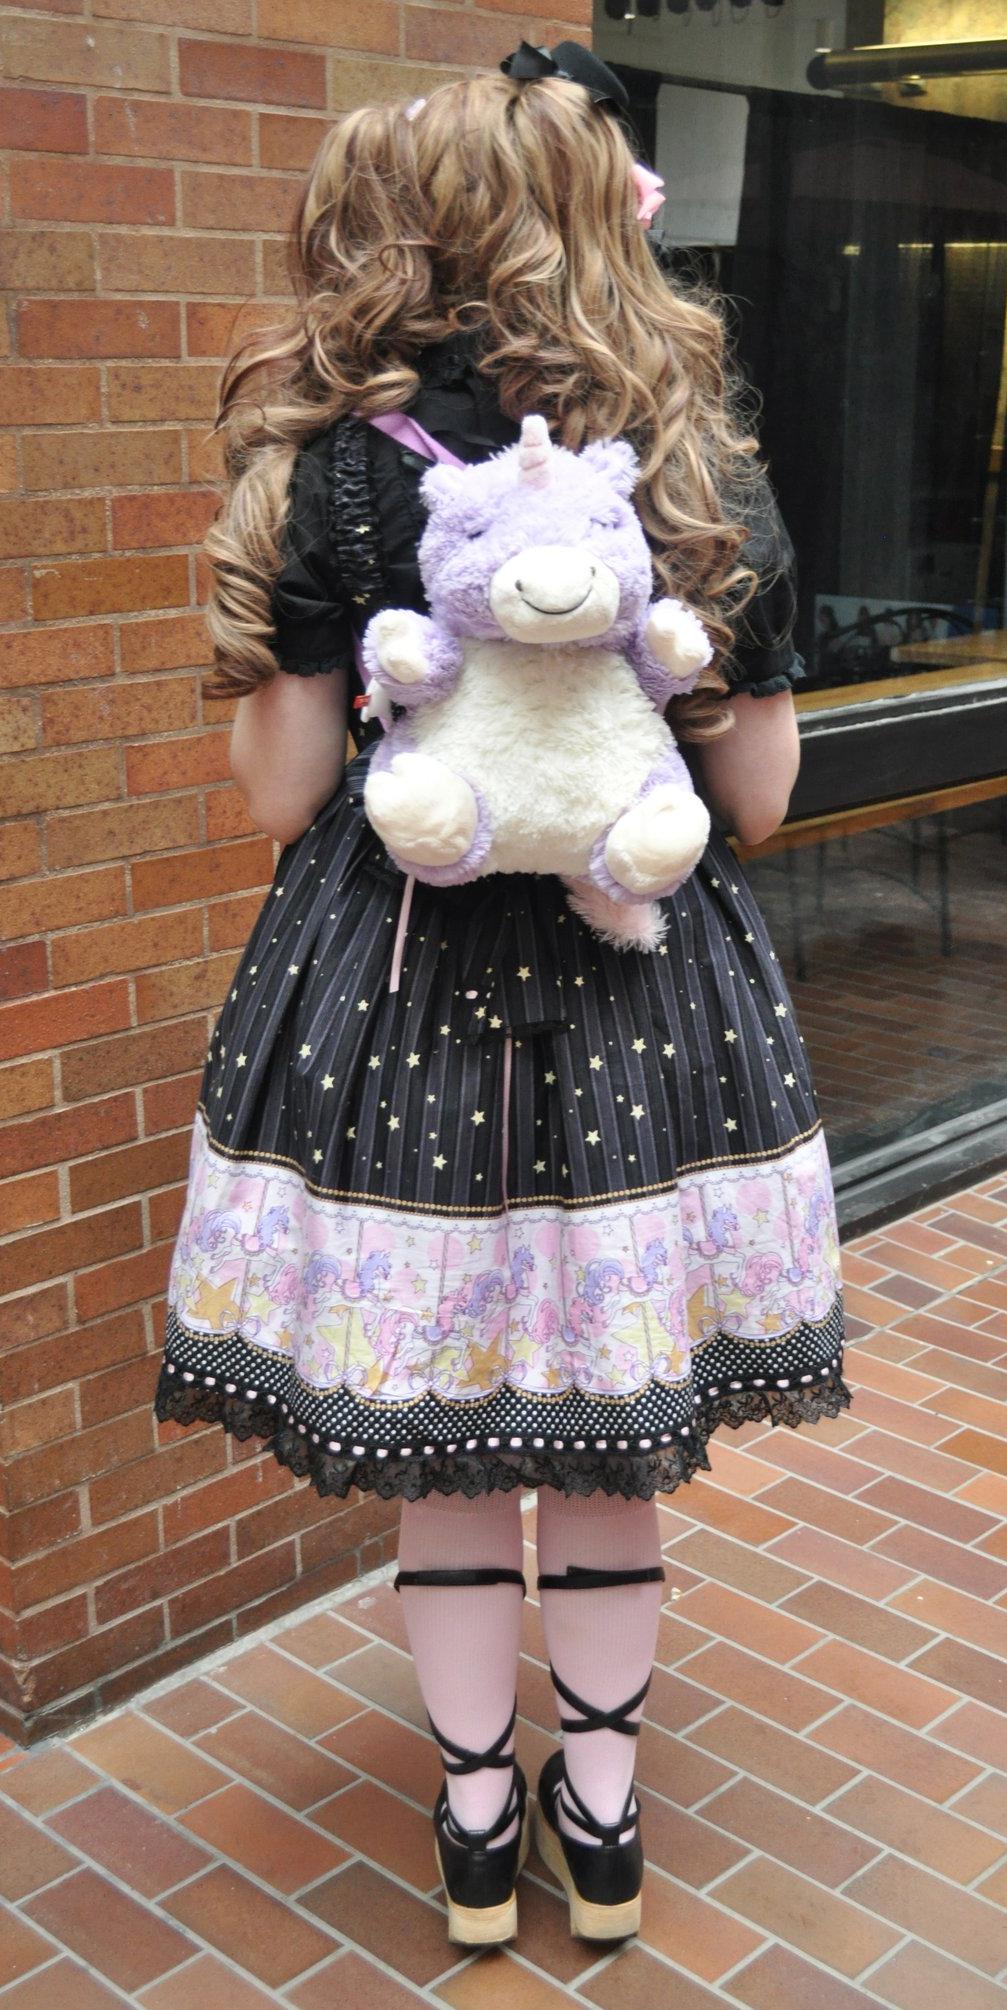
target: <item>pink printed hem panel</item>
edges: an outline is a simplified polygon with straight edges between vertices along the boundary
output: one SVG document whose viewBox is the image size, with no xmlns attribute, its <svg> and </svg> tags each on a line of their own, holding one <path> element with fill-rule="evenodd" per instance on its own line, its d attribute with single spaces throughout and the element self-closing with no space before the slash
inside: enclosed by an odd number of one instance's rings
<svg viewBox="0 0 1007 2010">
<path fill-rule="evenodd" d="M 181 1325 L 198 1335 L 237 1336 L 258 1351 L 290 1363 L 299 1381 L 319 1395 L 340 1387 L 377 1406 L 427 1395 L 464 1404 L 505 1386 L 547 1399 L 575 1389 L 597 1397 L 627 1399 L 655 1382 L 673 1385 L 688 1377 L 693 1351 L 719 1335 L 772 1347 L 795 1328 L 826 1323 L 841 1293 L 839 1243 L 827 1150 L 820 1128 L 774 1158 L 717 1164 L 687 1172 L 665 1189 L 571 1210 L 555 1203 L 523 1203 L 508 1215 L 448 1219 L 433 1209 L 403 1212 L 374 1201 L 334 1201 L 311 1192 L 298 1169 L 248 1157 L 238 1161 L 216 1147 L 201 1110 L 194 1123 L 185 1208 L 172 1259 L 167 1297 Z"/>
</svg>

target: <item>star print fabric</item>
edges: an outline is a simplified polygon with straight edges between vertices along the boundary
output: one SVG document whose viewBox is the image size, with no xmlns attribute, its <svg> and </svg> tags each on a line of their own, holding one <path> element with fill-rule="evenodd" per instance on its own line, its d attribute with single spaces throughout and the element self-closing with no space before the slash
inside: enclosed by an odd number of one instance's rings
<svg viewBox="0 0 1007 2010">
<path fill-rule="evenodd" d="M 187 1198 L 170 1274 L 168 1338 L 157 1403 L 160 1416 L 216 1416 L 240 1433 L 257 1432 L 325 1493 L 357 1486 L 404 1495 L 540 1483 L 648 1495 L 709 1464 L 704 1442 L 717 1424 L 765 1414 L 793 1424 L 844 1405 L 839 1255 L 828 1162 L 812 1084 L 786 986 L 750 890 L 724 841 L 715 836 L 699 869 L 671 901 L 664 955 L 623 954 L 605 946 L 570 911 L 553 877 L 500 875 L 450 890 L 416 885 L 399 992 L 388 990 L 388 970 L 402 884 L 362 813 L 366 750 L 304 837 L 287 847 L 212 1034 L 194 1126 Z M 511 1082 L 504 1108 L 504 1036 L 513 1039 Z M 505 1209 L 502 1123 L 509 1124 Z"/>
</svg>

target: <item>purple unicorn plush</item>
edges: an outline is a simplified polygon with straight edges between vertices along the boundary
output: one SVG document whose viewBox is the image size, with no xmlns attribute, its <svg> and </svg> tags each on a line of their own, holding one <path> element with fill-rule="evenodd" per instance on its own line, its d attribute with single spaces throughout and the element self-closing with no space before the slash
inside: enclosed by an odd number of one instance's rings
<svg viewBox="0 0 1007 2010">
<path fill-rule="evenodd" d="M 417 554 L 431 614 L 389 609 L 372 618 L 362 648 L 369 681 L 366 715 L 379 716 L 388 728 L 371 761 L 364 797 L 366 813 L 396 864 L 423 881 L 447 886 L 497 871 L 555 873 L 567 884 L 570 906 L 604 938 L 622 947 L 655 948 L 664 930 L 656 899 L 674 892 L 697 864 L 709 837 L 709 819 L 662 713 L 672 695 L 690 690 L 714 652 L 698 617 L 678 599 L 652 599 L 651 553 L 632 502 L 639 464 L 624 440 L 593 442 L 576 454 L 551 444 L 544 418 L 526 417 L 518 444 L 479 465 L 431 467 L 420 485 L 430 514 Z M 391 701 L 405 711 L 391 724 Z"/>
</svg>

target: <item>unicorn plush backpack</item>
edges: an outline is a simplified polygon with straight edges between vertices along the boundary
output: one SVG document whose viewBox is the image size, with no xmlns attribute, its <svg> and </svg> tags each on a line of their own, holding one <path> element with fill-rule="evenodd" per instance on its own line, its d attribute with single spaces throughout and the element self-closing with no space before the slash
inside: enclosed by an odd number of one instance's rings
<svg viewBox="0 0 1007 2010">
<path fill-rule="evenodd" d="M 623 948 L 654 949 L 664 931 L 656 899 L 674 892 L 696 865 L 709 839 L 709 819 L 662 713 L 672 695 L 690 690 L 714 652 L 700 621 L 681 601 L 652 598 L 651 555 L 632 502 L 638 461 L 625 440 L 596 441 L 576 453 L 552 445 L 544 418 L 526 417 L 518 444 L 477 465 L 463 465 L 429 442 L 439 461 L 421 479 L 429 516 L 417 553 L 430 614 L 386 608 L 371 619 L 361 650 L 368 687 L 364 716 L 378 716 L 387 729 L 370 760 L 364 809 L 395 864 L 422 881 L 447 886 L 496 872 L 556 873 L 567 885 L 569 904 L 602 938 Z"/>
</svg>

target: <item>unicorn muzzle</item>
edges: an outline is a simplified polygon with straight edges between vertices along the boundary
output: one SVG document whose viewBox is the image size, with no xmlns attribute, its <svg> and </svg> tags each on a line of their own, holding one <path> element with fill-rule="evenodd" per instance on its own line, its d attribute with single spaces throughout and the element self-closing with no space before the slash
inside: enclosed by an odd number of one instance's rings
<svg viewBox="0 0 1007 2010">
<path fill-rule="evenodd" d="M 618 581 L 610 568 L 596 556 L 569 545 L 543 545 L 525 549 L 503 564 L 492 577 L 489 596 L 491 609 L 503 632 L 515 640 L 557 644 L 584 640 L 606 632 L 618 612 L 620 593 Z"/>
</svg>

